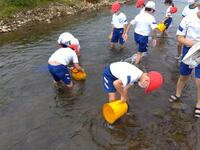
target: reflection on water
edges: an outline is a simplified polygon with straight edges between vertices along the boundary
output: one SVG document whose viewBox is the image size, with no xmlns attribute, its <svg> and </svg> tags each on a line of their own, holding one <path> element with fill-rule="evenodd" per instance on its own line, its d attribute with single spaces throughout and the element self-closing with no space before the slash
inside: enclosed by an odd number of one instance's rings
<svg viewBox="0 0 200 150">
<path fill-rule="evenodd" d="M 101 77 L 103 68 L 109 63 L 127 58 L 133 55 L 136 51 L 136 46 L 133 42 L 133 32 L 129 34 L 130 40 L 127 42 L 125 50 L 116 49 L 110 50 L 107 38 L 111 28 L 110 22 L 111 18 L 109 9 L 104 9 L 99 12 L 82 15 L 78 17 L 57 19 L 52 25 L 47 25 L 43 28 L 43 24 L 36 26 L 30 32 L 29 28 L 13 33 L 4 34 L 0 38 L 0 43 L 1 47 L 0 54 L 0 115 L 1 119 L 0 128 L 0 149 L 27 150 L 43 149 L 54 150 L 84 150 L 149 150 L 199 150 L 200 144 L 200 131 L 199 122 L 193 118 L 193 110 L 195 103 L 196 95 L 194 82 L 191 79 L 184 92 L 181 103 L 171 105 L 168 101 L 169 96 L 174 92 L 178 76 L 178 69 L 179 63 L 174 58 L 176 55 L 176 44 L 175 33 L 181 17 L 181 11 L 174 15 L 174 21 L 169 31 L 170 38 L 159 38 L 157 47 L 153 48 L 149 44 L 149 52 L 148 56 L 144 58 L 139 66 L 143 71 L 157 70 L 163 73 L 164 77 L 164 84 L 160 90 L 149 95 L 144 95 L 142 90 L 136 86 L 130 89 L 129 95 L 132 115 L 125 115 L 111 127 L 106 124 L 102 116 L 102 105 L 107 101 L 107 94 L 103 92 Z M 81 64 L 87 72 L 87 78 L 85 82 L 75 82 L 74 90 L 69 90 L 62 86 L 54 88 L 51 77 L 48 72 L 47 67 L 47 61 L 50 55 L 58 48 L 56 41 L 60 33 L 65 31 L 69 31 L 79 38 L 81 46 Z M 121 8 L 127 15 L 129 21 L 139 12 L 131 5 L 126 5 Z M 156 0 L 157 7 L 156 16 L 157 22 L 161 21 L 165 13 L 165 6 L 158 0 Z M 180 1 L 175 1 L 180 10 L 186 5 Z"/>
</svg>

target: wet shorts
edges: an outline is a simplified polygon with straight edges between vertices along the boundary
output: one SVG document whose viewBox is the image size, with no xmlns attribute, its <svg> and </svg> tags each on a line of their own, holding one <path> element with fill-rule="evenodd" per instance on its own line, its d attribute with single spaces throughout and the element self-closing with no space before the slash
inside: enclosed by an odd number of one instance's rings
<svg viewBox="0 0 200 150">
<path fill-rule="evenodd" d="M 116 90 L 113 84 L 114 81 L 118 79 L 117 78 L 113 76 L 110 70 L 110 66 L 109 65 L 105 67 L 103 74 L 103 80 L 104 90 L 107 92 L 112 93 L 116 92 Z"/>
<path fill-rule="evenodd" d="M 140 52 L 147 52 L 148 42 L 148 36 L 144 36 L 136 33 L 134 33 L 134 38 L 136 43 L 139 45 L 138 50 Z"/>
<path fill-rule="evenodd" d="M 168 30 L 168 28 L 172 22 L 172 17 L 169 17 L 168 19 L 164 21 L 164 23 L 166 27 L 165 31 L 167 28 Z"/>
<path fill-rule="evenodd" d="M 71 76 L 69 71 L 67 67 L 65 65 L 61 65 L 55 66 L 48 64 L 48 69 L 55 81 L 57 81 L 57 82 L 61 80 L 66 84 L 70 84 L 71 80 Z"/>
<path fill-rule="evenodd" d="M 186 75 L 184 76 L 189 75 L 190 75 L 192 71 L 192 68 L 189 68 L 189 65 L 184 64 L 186 63 L 181 62 L 180 65 L 180 74 L 182 75 Z M 196 78 L 200 78 L 200 66 L 199 64 L 196 68 L 195 66 L 195 76 Z M 184 46 L 183 49 L 182 56 L 183 54 L 182 58 L 183 60 L 183 58 L 187 53 L 190 48 L 191 47 L 188 47 Z"/>
<path fill-rule="evenodd" d="M 121 45 L 123 45 L 125 42 L 122 36 L 123 34 L 124 29 L 122 28 L 116 29 L 118 28 L 114 28 L 112 37 L 111 42 L 116 43 L 120 42 L 118 43 Z"/>
</svg>

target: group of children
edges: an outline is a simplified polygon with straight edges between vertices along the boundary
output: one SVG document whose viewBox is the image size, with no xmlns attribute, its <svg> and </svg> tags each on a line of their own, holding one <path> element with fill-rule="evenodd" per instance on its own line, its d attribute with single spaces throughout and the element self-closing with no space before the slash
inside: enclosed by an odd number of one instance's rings
<svg viewBox="0 0 200 150">
<path fill-rule="evenodd" d="M 158 26 L 155 19 L 154 14 L 155 10 L 156 10 L 154 1 L 149 1 L 145 4 L 145 0 L 138 0 L 136 3 L 136 7 L 141 9 L 139 13 L 128 25 L 125 13 L 120 12 L 120 4 L 121 3 L 117 2 L 112 5 L 112 13 L 114 13 L 112 19 L 112 28 L 111 35 L 112 33 L 111 44 L 111 48 L 114 48 L 114 43 L 118 43 L 120 44 L 120 48 L 125 48 L 124 44 L 128 39 L 128 33 L 132 25 L 133 27 L 134 25 L 134 39 L 135 41 L 138 45 L 138 50 L 136 59 L 135 64 L 139 63 L 142 57 L 142 53 L 147 52 L 148 42 L 149 37 L 152 33 L 152 43 L 153 47 L 155 47 L 157 42 L 156 41 Z M 163 37 L 168 35 L 166 31 L 170 25 L 172 21 L 172 14 L 176 12 L 176 8 L 173 3 L 172 0 L 165 0 L 164 4 L 168 7 L 166 11 L 166 15 L 163 21 L 164 24 L 166 28 L 165 29 L 162 33 Z"/>
<path fill-rule="evenodd" d="M 117 2 L 113 3 L 111 10 L 113 14 L 112 21 L 112 29 L 111 48 L 114 48 L 114 44 L 119 42 L 120 48 L 124 48 L 125 41 L 128 40 L 128 34 L 131 27 L 133 25 L 135 30 L 134 35 L 135 42 L 138 44 L 138 50 L 136 59 L 135 64 L 138 64 L 141 60 L 143 52 L 147 52 L 148 42 L 149 37 L 152 33 L 152 45 L 156 47 L 156 39 L 158 26 L 153 15 L 156 9 L 154 1 L 148 1 L 145 5 L 144 0 L 138 0 L 135 6 L 141 8 L 140 12 L 129 24 L 124 13 L 120 12 L 121 5 Z M 146 73 L 141 70 L 134 65 L 126 62 L 115 62 L 106 66 L 103 72 L 103 77 L 102 77 L 104 89 L 108 93 L 109 101 L 111 102 L 117 100 L 116 96 L 117 92 L 121 95 L 121 101 L 128 102 L 128 90 L 133 84 L 137 83 L 141 88 L 145 88 L 145 93 L 150 93 L 150 92 L 158 89 L 162 85 L 163 81 L 163 77 L 159 72 L 155 71 L 151 71 Z M 74 36 L 69 33 L 64 33 L 59 36 L 58 42 L 61 47 L 55 52 L 52 55 L 49 59 L 48 64 L 49 71 L 54 79 L 55 84 L 63 81 L 69 88 L 73 88 L 73 84 L 71 78 L 69 67 L 65 67 L 72 61 L 74 65 L 79 71 L 85 71 L 79 64 L 78 56 L 80 56 L 80 46 L 78 40 Z M 194 0 L 183 11 L 184 16 L 177 31 L 178 47 L 183 44 L 182 57 L 183 58 L 192 46 L 198 42 L 200 42 L 200 0 Z M 192 69 L 187 65 L 181 62 L 180 67 L 180 76 L 177 84 L 176 93 L 170 96 L 169 102 L 175 102 L 179 101 L 183 89 L 192 71 Z M 197 89 L 197 103 L 195 108 L 194 117 L 200 117 L 200 65 L 195 68 L 195 73 Z M 172 0 L 165 0 L 165 4 L 168 6 L 165 19 L 163 21 L 167 29 L 172 21 L 172 14 L 177 11 L 174 9 L 174 5 Z M 166 29 L 163 34 L 167 35 Z M 189 10 L 193 11 L 193 13 L 189 13 Z M 189 14 L 186 16 L 184 15 Z"/>
</svg>

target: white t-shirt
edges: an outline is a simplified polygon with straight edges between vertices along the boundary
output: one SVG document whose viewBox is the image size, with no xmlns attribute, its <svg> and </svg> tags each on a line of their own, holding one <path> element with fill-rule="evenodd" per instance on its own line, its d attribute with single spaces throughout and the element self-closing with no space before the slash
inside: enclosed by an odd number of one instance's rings
<svg viewBox="0 0 200 150">
<path fill-rule="evenodd" d="M 59 49 L 52 54 L 48 61 L 49 62 L 54 61 L 64 65 L 68 65 L 70 62 L 77 63 L 78 63 L 78 58 L 75 52 L 70 48 L 61 48 Z"/>
<path fill-rule="evenodd" d="M 184 10 L 183 8 L 182 16 L 185 17 L 191 14 L 197 13 L 199 11 L 198 8 L 199 7 L 193 8 L 195 9 L 190 9 L 188 4 L 187 6 L 185 6 Z"/>
<path fill-rule="evenodd" d="M 130 22 L 134 27 L 135 25 L 135 32 L 138 34 L 145 36 L 149 36 L 151 32 L 151 30 L 157 28 L 157 24 L 155 20 L 154 16 L 153 16 L 150 14 L 146 12 L 142 13 L 140 13 Z"/>
<path fill-rule="evenodd" d="M 120 28 L 124 28 L 124 24 L 125 26 L 128 22 L 125 14 L 121 12 L 117 15 L 115 14 L 113 14 L 111 25 L 112 23 L 116 29 L 117 27 L 119 29 Z"/>
<path fill-rule="evenodd" d="M 144 13 L 145 11 L 145 7 L 143 7 L 140 11 L 140 13 Z"/>
<path fill-rule="evenodd" d="M 124 87 L 128 85 L 129 84 L 134 84 L 134 82 L 137 82 L 143 73 L 142 71 L 133 65 L 129 63 L 125 62 L 115 62 L 110 65 L 110 70 L 112 74 L 112 75 L 121 80 L 122 80 L 123 86 Z"/>
<path fill-rule="evenodd" d="M 200 20 L 197 15 L 198 14 L 193 14 L 189 15 L 183 18 L 179 26 L 179 29 L 178 29 L 176 34 L 179 35 L 185 36 L 188 39 L 194 41 L 199 41 L 200 43 Z"/>
<path fill-rule="evenodd" d="M 172 17 L 172 12 L 171 14 L 170 10 L 172 6 L 169 6 L 166 11 L 166 17 Z"/>
</svg>

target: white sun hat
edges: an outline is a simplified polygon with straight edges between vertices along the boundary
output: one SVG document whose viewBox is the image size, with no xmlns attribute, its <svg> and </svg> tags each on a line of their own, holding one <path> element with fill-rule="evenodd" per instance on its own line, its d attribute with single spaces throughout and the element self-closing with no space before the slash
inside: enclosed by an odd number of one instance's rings
<svg viewBox="0 0 200 150">
<path fill-rule="evenodd" d="M 155 2 L 151 1 L 148 1 L 145 6 L 146 8 L 150 8 L 154 10 L 155 10 Z"/>
<path fill-rule="evenodd" d="M 75 38 L 72 34 L 68 32 L 66 32 L 62 33 L 59 37 L 57 41 L 59 43 L 57 44 L 69 45 L 71 40 Z"/>
</svg>

